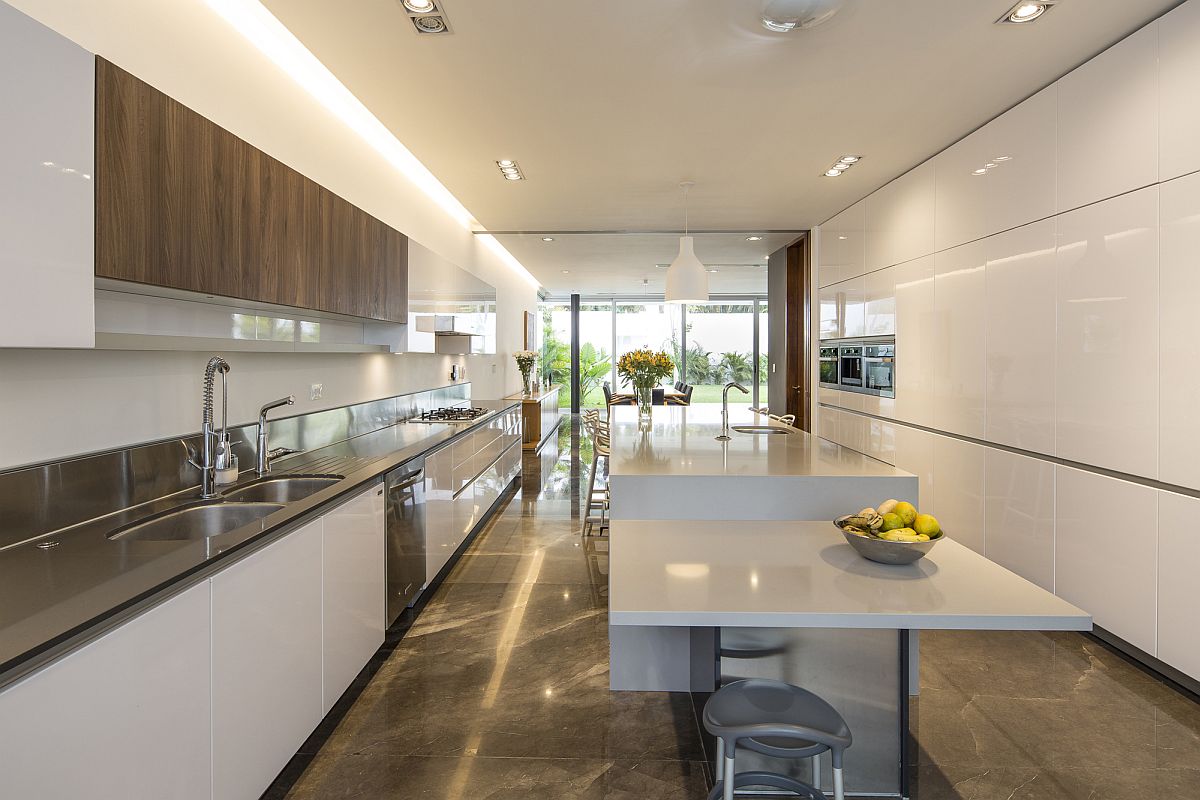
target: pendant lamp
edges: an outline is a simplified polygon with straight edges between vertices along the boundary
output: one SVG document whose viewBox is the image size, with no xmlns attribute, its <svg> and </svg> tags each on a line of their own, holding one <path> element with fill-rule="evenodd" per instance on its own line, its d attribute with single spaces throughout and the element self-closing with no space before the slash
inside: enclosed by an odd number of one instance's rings
<svg viewBox="0 0 1200 800">
<path fill-rule="evenodd" d="M 709 300 L 708 273 L 704 266 L 695 255 L 693 237 L 688 235 L 687 194 L 694 182 L 686 181 L 679 184 L 684 193 L 685 215 L 685 233 L 680 239 L 679 253 L 669 267 L 666 278 L 665 301 L 673 303 L 703 302 Z"/>
</svg>

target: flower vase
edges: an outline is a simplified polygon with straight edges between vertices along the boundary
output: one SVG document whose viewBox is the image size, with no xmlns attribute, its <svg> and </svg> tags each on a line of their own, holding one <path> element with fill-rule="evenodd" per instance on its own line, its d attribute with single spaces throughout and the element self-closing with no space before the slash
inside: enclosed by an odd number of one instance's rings
<svg viewBox="0 0 1200 800">
<path fill-rule="evenodd" d="M 531 371 L 522 372 L 523 382 L 523 390 L 525 395 L 530 396 L 535 395 L 535 387 Z"/>
<path fill-rule="evenodd" d="M 648 418 L 652 415 L 652 387 L 640 387 L 635 387 L 636 391 L 636 398 L 639 411 L 639 417 Z"/>
</svg>

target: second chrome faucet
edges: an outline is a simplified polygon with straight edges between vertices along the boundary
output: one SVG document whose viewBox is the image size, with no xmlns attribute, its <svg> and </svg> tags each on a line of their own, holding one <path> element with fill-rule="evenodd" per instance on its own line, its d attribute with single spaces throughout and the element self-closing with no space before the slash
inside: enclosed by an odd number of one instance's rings
<svg viewBox="0 0 1200 800">
<path fill-rule="evenodd" d="M 299 451 L 288 448 L 277 448 L 271 451 L 268 447 L 267 424 L 267 413 L 276 408 L 294 404 L 295 400 L 294 395 L 290 395 L 264 404 L 260 410 L 257 433 L 257 460 L 256 471 L 259 476 L 264 476 L 270 473 L 270 462 L 277 457 L 294 453 Z"/>
</svg>

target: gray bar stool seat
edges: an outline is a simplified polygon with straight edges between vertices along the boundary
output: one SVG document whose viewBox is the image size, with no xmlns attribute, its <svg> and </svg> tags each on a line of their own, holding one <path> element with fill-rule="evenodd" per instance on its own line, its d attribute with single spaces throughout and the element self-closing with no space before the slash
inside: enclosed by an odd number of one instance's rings
<svg viewBox="0 0 1200 800">
<path fill-rule="evenodd" d="M 835 800 L 844 800 L 843 753 L 853 742 L 850 730 L 839 713 L 825 701 L 811 692 L 780 681 L 755 678 L 731 683 L 718 690 L 705 705 L 703 719 L 706 729 L 717 738 L 717 783 L 710 795 L 711 799 L 733 800 L 734 790 L 741 787 L 763 785 L 790 791 L 801 797 L 816 800 L 824 797 L 817 787 L 780 774 L 764 772 L 735 773 L 735 755 L 738 747 L 776 758 L 813 758 L 814 783 L 819 783 L 818 756 L 828 749 L 832 754 Z"/>
</svg>

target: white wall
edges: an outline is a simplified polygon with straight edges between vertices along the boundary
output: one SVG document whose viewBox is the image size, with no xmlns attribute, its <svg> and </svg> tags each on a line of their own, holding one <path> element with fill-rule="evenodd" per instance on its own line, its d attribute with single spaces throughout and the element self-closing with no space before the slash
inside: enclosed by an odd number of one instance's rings
<svg viewBox="0 0 1200 800">
<path fill-rule="evenodd" d="M 496 397 L 518 388 L 521 380 L 509 354 L 522 346 L 522 311 L 537 309 L 535 289 L 315 100 L 201 2 L 130 0 L 96 3 L 85 0 L 12 0 L 10 4 L 89 50 L 104 57 L 498 288 L 498 355 L 462 357 L 476 397 Z M 0 412 L 0 468 L 196 430 L 198 384 L 206 354 L 182 353 L 28 351 L 0 350 Z M 233 355 L 232 418 L 248 421 L 261 401 L 292 392 L 307 399 L 309 383 L 325 383 L 324 399 L 301 406 L 326 407 L 446 384 L 451 359 L 437 356 L 288 355 Z"/>
<path fill-rule="evenodd" d="M 1194 410 L 1200 382 L 1187 353 L 1200 294 L 1200 118 L 1195 93 L 1200 77 L 1200 0 L 1190 0 L 819 227 L 818 278 L 823 338 L 889 333 L 889 314 L 897 341 L 897 396 L 893 401 L 822 389 L 817 412 L 820 434 L 920 475 L 922 508 L 939 516 L 949 535 L 1091 612 L 1099 625 L 1200 680 L 1200 644 L 1191 633 L 1195 620 L 1172 609 L 1193 606 L 1188 590 L 1197 566 L 1179 528 L 1200 501 L 1183 492 L 1200 490 Z"/>
</svg>

